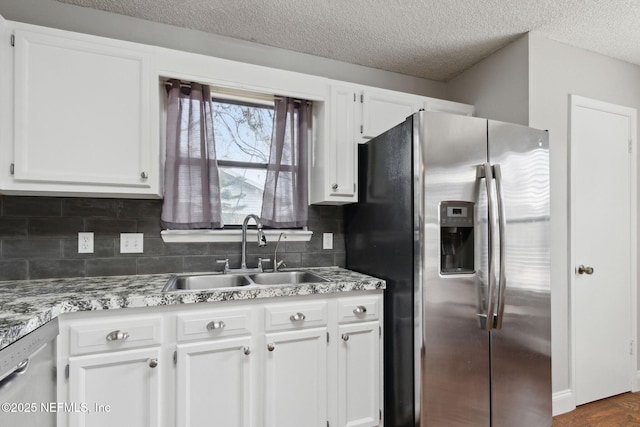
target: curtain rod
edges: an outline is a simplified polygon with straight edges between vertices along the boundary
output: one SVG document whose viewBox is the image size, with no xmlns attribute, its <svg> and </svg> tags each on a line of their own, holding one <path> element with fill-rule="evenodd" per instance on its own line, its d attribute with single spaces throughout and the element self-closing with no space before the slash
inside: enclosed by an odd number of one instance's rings
<svg viewBox="0 0 640 427">
<path fill-rule="evenodd" d="M 255 93 L 260 95 L 272 96 L 272 99 L 275 100 L 283 101 L 285 97 L 278 95 L 267 94 L 259 93 Z M 294 103 L 301 103 L 305 102 L 310 104 L 313 102 L 308 100 L 290 97 L 292 98 Z M 191 83 L 179 80 L 181 88 L 191 88 Z M 171 79 L 171 80 L 167 80 L 163 82 L 166 87 L 173 87 L 172 80 L 177 80 L 177 79 Z M 204 86 L 208 86 L 222 89 L 226 89 L 223 87 L 214 86 L 196 82 L 194 83 L 200 84 Z M 226 95 L 223 91 L 222 95 L 239 96 L 232 93 L 227 93 Z M 246 92 L 248 98 L 251 92 Z M 211 95 L 215 98 L 215 93 Z M 236 90 L 232 88 L 228 89 Z"/>
</svg>

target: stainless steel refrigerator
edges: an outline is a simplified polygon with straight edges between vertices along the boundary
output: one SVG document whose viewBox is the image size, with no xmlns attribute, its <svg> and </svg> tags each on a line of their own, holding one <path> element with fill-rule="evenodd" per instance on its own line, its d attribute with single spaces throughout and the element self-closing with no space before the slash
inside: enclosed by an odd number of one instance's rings
<svg viewBox="0 0 640 427">
<path fill-rule="evenodd" d="M 359 147 L 359 203 L 345 207 L 345 228 L 347 239 L 347 268 L 385 278 L 384 421 L 386 427 L 441 426 L 544 427 L 552 425 L 551 390 L 549 210 L 549 157 L 547 132 L 518 125 L 444 113 L 418 112 L 399 125 Z"/>
</svg>

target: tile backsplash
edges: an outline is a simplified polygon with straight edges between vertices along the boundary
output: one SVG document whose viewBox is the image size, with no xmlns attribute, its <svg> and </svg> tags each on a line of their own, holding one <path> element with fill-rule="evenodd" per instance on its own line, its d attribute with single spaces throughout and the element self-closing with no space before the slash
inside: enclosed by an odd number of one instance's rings
<svg viewBox="0 0 640 427">
<path fill-rule="evenodd" d="M 222 266 L 215 261 L 228 258 L 233 269 L 239 267 L 241 255 L 241 243 L 164 243 L 160 236 L 161 200 L 149 200 L 0 196 L 0 280 L 14 280 L 71 277 L 187 272 L 220 270 Z M 345 265 L 345 242 L 343 230 L 343 209 L 339 206 L 309 206 L 309 227 L 314 233 L 310 242 L 280 242 L 278 258 L 283 259 L 288 267 L 299 267 Z M 144 252 L 137 254 L 120 254 L 120 232 L 144 233 Z M 247 246 L 247 265 L 257 264 L 257 257 L 273 258 L 275 241 L 262 248 L 250 241 Z M 94 254 L 78 254 L 78 232 L 89 231 L 94 233 Z M 333 250 L 322 250 L 322 233 L 334 233 Z"/>
</svg>

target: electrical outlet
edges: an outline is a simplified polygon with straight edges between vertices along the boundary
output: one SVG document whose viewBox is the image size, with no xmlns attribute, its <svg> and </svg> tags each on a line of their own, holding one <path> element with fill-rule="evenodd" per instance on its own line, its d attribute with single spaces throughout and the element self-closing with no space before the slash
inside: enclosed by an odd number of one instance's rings
<svg viewBox="0 0 640 427">
<path fill-rule="evenodd" d="M 333 249 L 333 233 L 323 233 L 323 249 L 328 250 Z"/>
<path fill-rule="evenodd" d="M 144 233 L 120 233 L 120 253 L 143 253 L 143 241 Z"/>
<path fill-rule="evenodd" d="M 94 253 L 94 232 L 78 232 L 78 253 Z"/>
</svg>

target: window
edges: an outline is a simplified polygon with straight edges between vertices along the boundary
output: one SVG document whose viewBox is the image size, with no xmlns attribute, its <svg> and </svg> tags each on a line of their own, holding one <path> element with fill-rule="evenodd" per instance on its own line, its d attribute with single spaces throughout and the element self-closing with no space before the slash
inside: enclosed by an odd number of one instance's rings
<svg viewBox="0 0 640 427">
<path fill-rule="evenodd" d="M 241 224 L 246 215 L 252 213 L 259 214 L 262 210 L 263 195 L 271 146 L 274 110 L 273 102 L 255 103 L 213 98 L 213 116 L 216 153 L 219 171 L 222 218 L 225 225 Z"/>
</svg>

